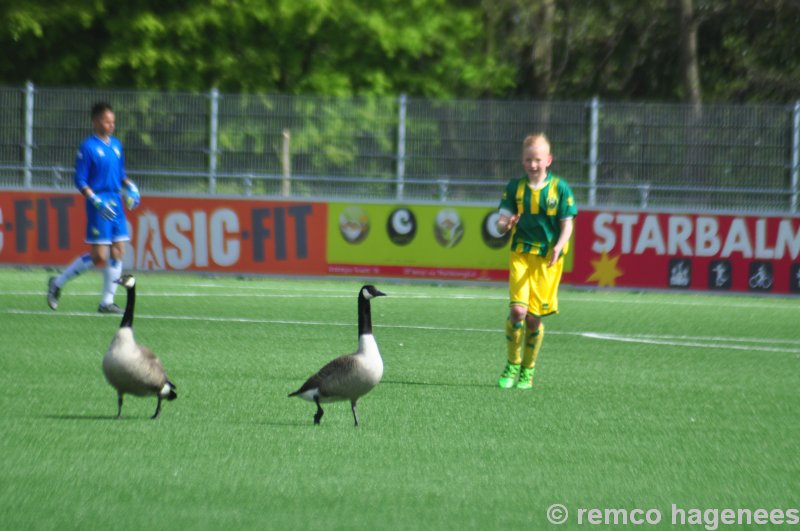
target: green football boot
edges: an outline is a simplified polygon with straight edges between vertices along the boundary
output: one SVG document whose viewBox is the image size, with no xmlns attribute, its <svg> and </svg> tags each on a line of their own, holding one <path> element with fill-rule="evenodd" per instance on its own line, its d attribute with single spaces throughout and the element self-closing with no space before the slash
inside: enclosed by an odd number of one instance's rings
<svg viewBox="0 0 800 531">
<path fill-rule="evenodd" d="M 520 364 L 515 364 L 507 363 L 505 368 L 501 376 L 498 381 L 499 387 L 506 389 L 513 387 L 516 379 L 519 374 L 520 370 Z"/>
<path fill-rule="evenodd" d="M 516 385 L 516 389 L 531 389 L 533 386 L 533 380 L 535 369 L 533 368 L 522 368 L 520 372 L 519 379 Z"/>
</svg>

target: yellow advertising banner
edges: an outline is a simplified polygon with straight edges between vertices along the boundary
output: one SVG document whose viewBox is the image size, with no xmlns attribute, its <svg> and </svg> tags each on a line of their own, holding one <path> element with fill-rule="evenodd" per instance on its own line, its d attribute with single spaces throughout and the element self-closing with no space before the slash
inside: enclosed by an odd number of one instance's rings
<svg viewBox="0 0 800 531">
<path fill-rule="evenodd" d="M 372 274 L 409 277 L 502 280 L 507 278 L 508 248 L 508 237 L 498 234 L 495 228 L 496 209 L 476 206 L 426 205 L 405 205 L 349 202 L 328 204 L 328 257 L 329 274 Z"/>
</svg>

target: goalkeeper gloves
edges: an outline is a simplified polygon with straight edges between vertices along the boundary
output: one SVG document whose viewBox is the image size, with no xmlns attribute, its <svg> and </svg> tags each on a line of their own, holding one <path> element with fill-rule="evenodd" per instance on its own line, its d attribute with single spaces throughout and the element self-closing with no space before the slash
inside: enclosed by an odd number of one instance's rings
<svg viewBox="0 0 800 531">
<path fill-rule="evenodd" d="M 105 219 L 109 220 L 113 220 L 116 218 L 117 214 L 112 205 L 104 201 L 96 195 L 92 194 L 89 198 L 93 205 L 100 213 Z"/>
<path fill-rule="evenodd" d="M 126 189 L 125 200 L 126 205 L 129 210 L 134 210 L 140 203 L 141 197 L 137 186 L 128 178 L 124 184 Z"/>
</svg>

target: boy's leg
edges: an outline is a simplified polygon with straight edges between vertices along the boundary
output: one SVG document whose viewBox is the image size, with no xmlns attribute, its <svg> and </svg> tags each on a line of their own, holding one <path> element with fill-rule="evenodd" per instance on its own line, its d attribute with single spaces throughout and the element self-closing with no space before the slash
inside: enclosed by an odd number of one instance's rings
<svg viewBox="0 0 800 531">
<path fill-rule="evenodd" d="M 522 367 L 519 381 L 516 387 L 522 389 L 530 389 L 533 385 L 533 378 L 535 370 L 535 363 L 542 345 L 544 334 L 544 325 L 540 321 L 537 329 L 533 331 L 527 330 L 525 336 L 525 340 L 524 355 L 522 361 Z"/>
<path fill-rule="evenodd" d="M 506 325 L 507 355 L 508 363 L 515 365 L 519 365 L 522 360 L 522 340 L 525 328 L 525 323 L 522 321 L 514 322 L 510 318 L 506 320 Z"/>
<path fill-rule="evenodd" d="M 542 345 L 544 334 L 544 325 L 540 321 L 538 329 L 532 331 L 526 330 L 524 354 L 522 361 L 522 366 L 531 369 L 535 367 L 536 360 Z"/>
<path fill-rule="evenodd" d="M 533 282 L 532 298 L 529 304 L 529 312 L 526 318 L 527 332 L 525 338 L 525 344 L 520 378 L 516 388 L 527 389 L 532 388 L 536 362 L 542 345 L 544 336 L 544 326 L 542 322 L 542 316 L 558 312 L 558 304 L 557 293 L 563 268 L 563 259 L 558 260 L 554 266 L 548 267 L 546 257 L 536 257 L 531 260 L 531 267 Z"/>
<path fill-rule="evenodd" d="M 509 388 L 513 386 L 519 373 L 521 360 L 522 340 L 524 332 L 524 321 L 513 321 L 510 315 L 506 322 L 507 358 L 507 364 L 497 384 L 502 388 Z"/>
<path fill-rule="evenodd" d="M 530 286 L 527 255 L 511 251 L 509 258 L 509 289 L 510 307 L 509 316 L 506 322 L 505 329 L 507 341 L 507 363 L 498 383 L 501 388 L 509 388 L 513 386 L 520 370 L 522 343 L 525 326 L 525 316 L 528 310 L 527 305 L 530 295 Z"/>
</svg>

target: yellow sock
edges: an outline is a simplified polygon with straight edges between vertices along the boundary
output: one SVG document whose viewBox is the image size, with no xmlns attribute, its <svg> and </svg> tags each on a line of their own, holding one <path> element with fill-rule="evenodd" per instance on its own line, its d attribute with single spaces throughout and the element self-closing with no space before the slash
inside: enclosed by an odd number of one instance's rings
<svg viewBox="0 0 800 531">
<path fill-rule="evenodd" d="M 508 353 L 508 362 L 512 364 L 519 365 L 521 362 L 521 345 L 524 328 L 524 321 L 514 323 L 509 319 L 506 320 L 506 334 Z"/>
<path fill-rule="evenodd" d="M 525 368 L 534 368 L 542 343 L 544 335 L 544 327 L 543 323 L 540 323 L 539 328 L 532 332 L 526 330 L 525 339 L 524 357 L 522 361 L 522 366 Z"/>
</svg>

